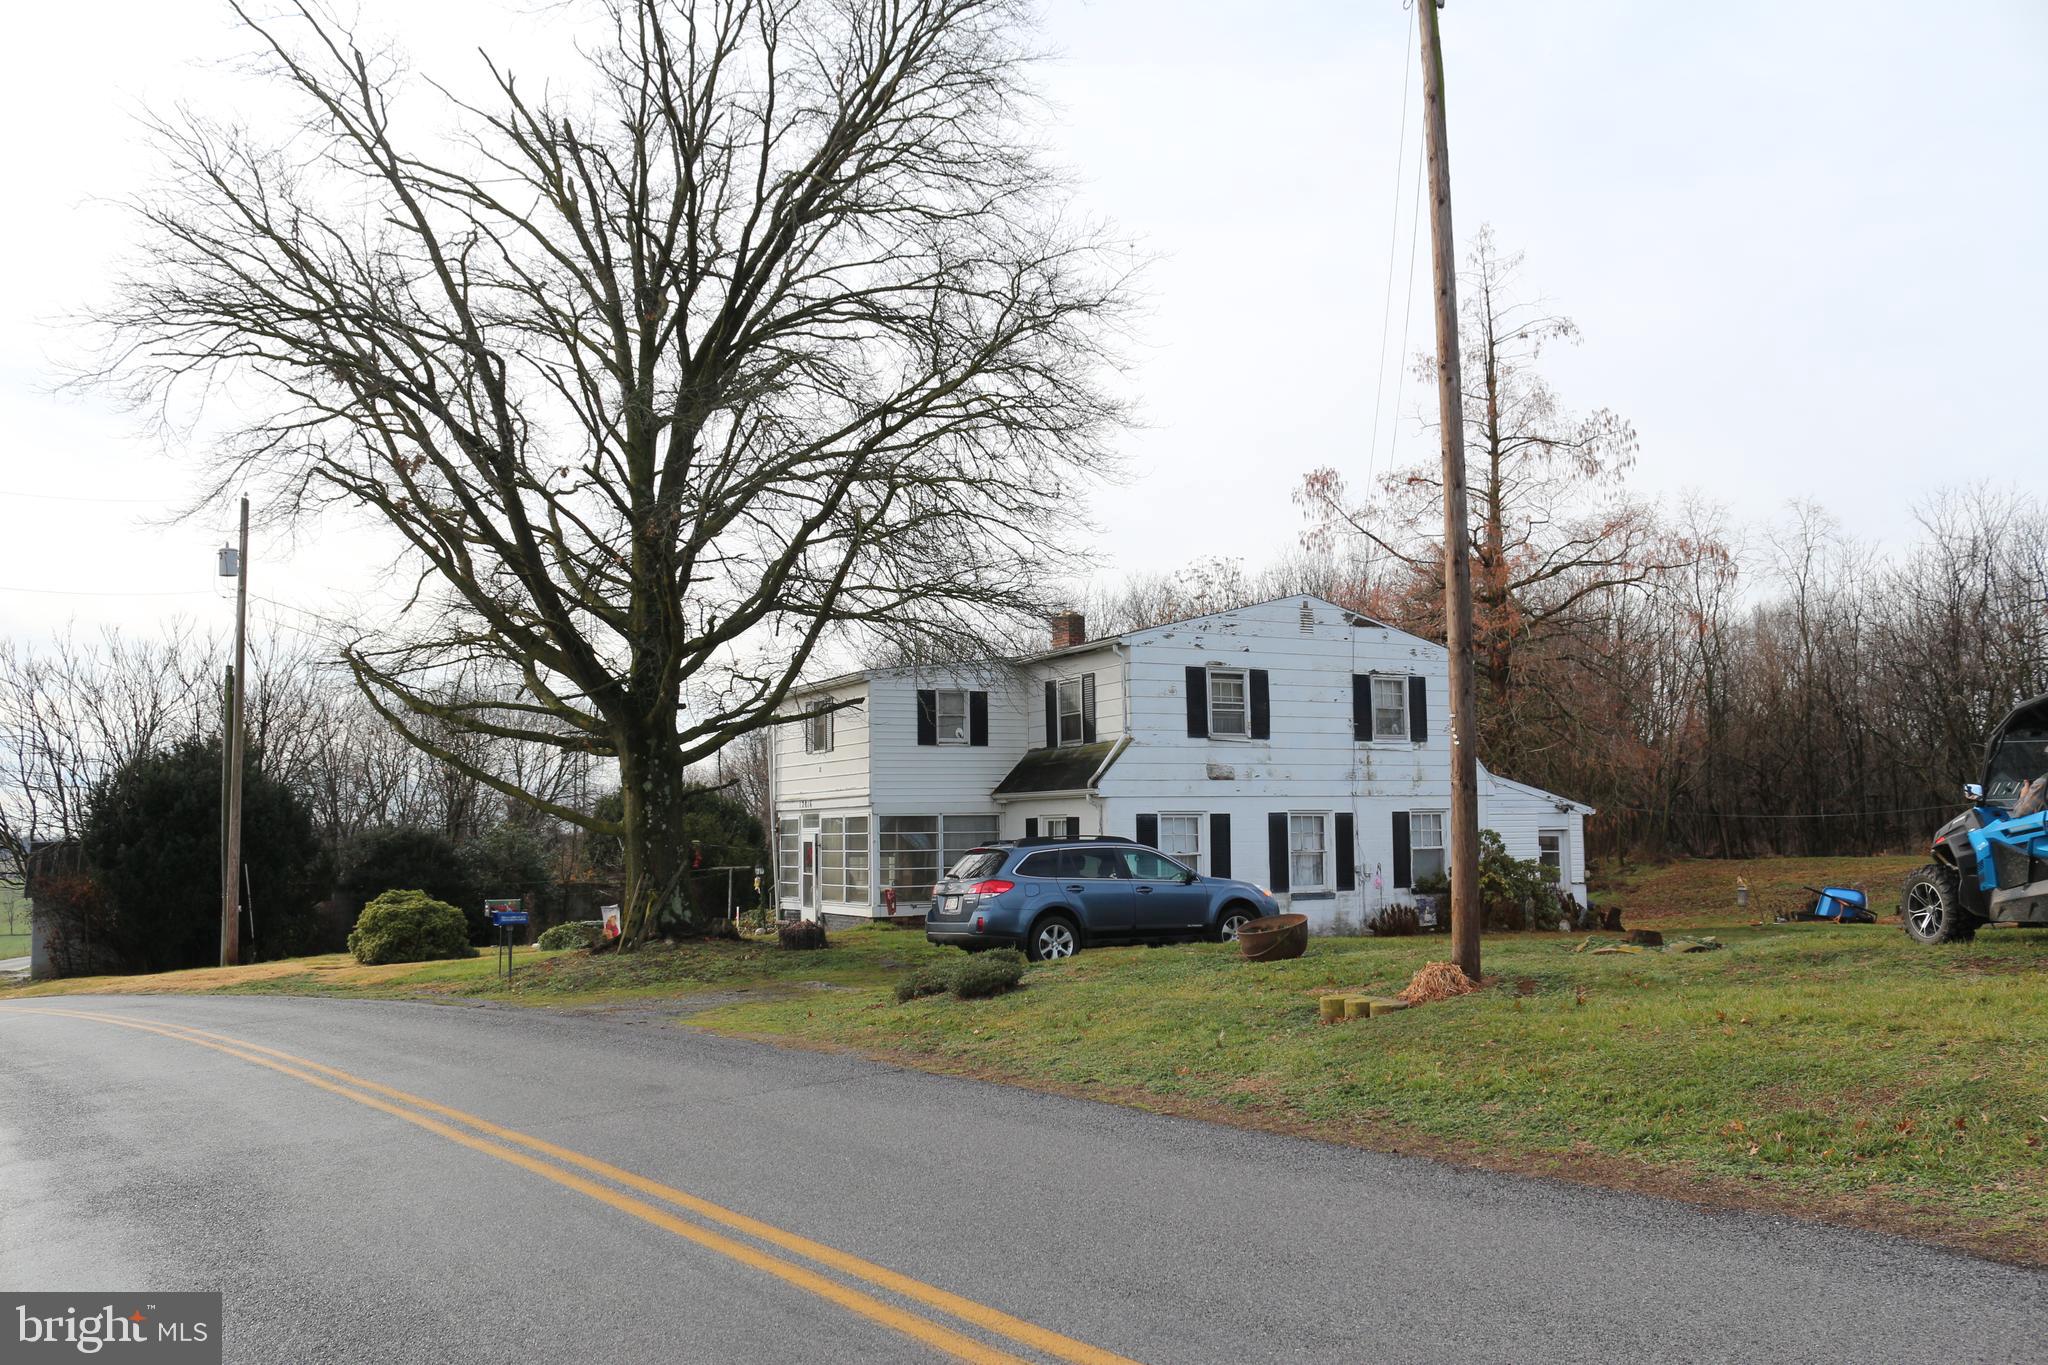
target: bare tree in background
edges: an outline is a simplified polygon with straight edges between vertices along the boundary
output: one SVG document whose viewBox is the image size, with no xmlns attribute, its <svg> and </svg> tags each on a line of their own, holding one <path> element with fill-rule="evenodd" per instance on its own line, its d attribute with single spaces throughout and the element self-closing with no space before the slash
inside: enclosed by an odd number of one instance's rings
<svg viewBox="0 0 2048 1365">
<path fill-rule="evenodd" d="M 269 74 L 305 112 L 297 134 L 266 143 L 242 126 L 186 112 L 155 125 L 169 183 L 137 201 L 147 253 L 103 318 L 115 341 L 102 377 L 162 413 L 224 385 L 259 412 L 219 462 L 219 487 L 252 486 L 269 505 L 298 511 L 332 499 L 367 509 L 401 534 L 423 576 L 425 604 L 403 632 L 353 640 L 346 655 L 365 696 L 416 745 L 487 786 L 626 844 L 629 943 L 674 911 L 686 851 L 673 836 L 688 765 L 770 723 L 820 649 L 849 631 L 969 645 L 965 615 L 1040 614 L 1079 476 L 1109 463 L 1102 439 L 1122 415 L 1102 386 L 1123 309 L 1125 265 L 1099 232 L 1068 221 L 1061 182 L 1016 130 L 1030 110 L 1024 7 L 1014 1 L 610 0 L 583 47 L 585 89 L 528 83 L 486 58 L 488 94 L 473 104 L 400 71 L 319 9 L 293 4 L 276 23 L 236 5 Z M 625 802 L 615 824 L 471 761 L 453 732 L 617 758 Z M 452 672 L 505 670 L 518 686 L 451 690 Z"/>
<path fill-rule="evenodd" d="M 1530 714 L 1566 695 L 1549 667 L 1561 655 L 1588 648 L 1605 633 L 1613 593 L 1636 588 L 1712 549 L 1666 536 L 1654 509 L 1630 497 L 1624 481 L 1638 447 L 1633 427 L 1611 411 L 1569 414 L 1537 367 L 1545 347 L 1577 340 L 1577 325 L 1519 289 L 1520 255 L 1500 252 L 1489 227 L 1479 229 L 1459 283 L 1465 436 L 1470 485 L 1475 660 L 1482 685 L 1482 733 L 1488 754 L 1515 771 L 1530 736 L 1546 731 L 1557 717 Z M 1295 497 L 1309 515 L 1312 545 L 1360 541 L 1403 571 L 1366 610 L 1432 637 L 1442 636 L 1441 472 L 1431 462 L 1389 470 L 1356 495 L 1340 470 L 1326 466 L 1307 475 Z M 1435 385 L 1435 361 L 1419 359 L 1418 378 Z"/>
<path fill-rule="evenodd" d="M 15 867 L 24 867 L 29 849 L 37 843 L 78 838 L 93 790 L 103 777 L 137 758 L 182 739 L 212 733 L 221 719 L 221 676 L 210 669 L 209 652 L 187 623 L 174 623 L 157 639 L 138 639 L 111 628 L 84 640 L 67 630 L 38 650 L 10 639 L 0 639 L 0 851 Z"/>
</svg>

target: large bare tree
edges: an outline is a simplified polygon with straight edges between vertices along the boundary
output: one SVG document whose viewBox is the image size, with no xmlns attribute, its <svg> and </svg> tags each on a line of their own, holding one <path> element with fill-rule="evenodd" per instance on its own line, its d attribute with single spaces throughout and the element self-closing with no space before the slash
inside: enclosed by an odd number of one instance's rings
<svg viewBox="0 0 2048 1365">
<path fill-rule="evenodd" d="M 1632 496 L 1624 480 L 1638 449 L 1633 426 L 1609 410 L 1577 415 L 1567 410 L 1539 368 L 1545 348 L 1577 339 L 1577 326 L 1519 284 L 1520 254 L 1501 252 L 1489 227 L 1480 228 L 1459 280 L 1464 437 L 1469 467 L 1475 661 L 1482 684 L 1481 731 L 1488 755 L 1514 769 L 1566 693 L 1551 664 L 1582 652 L 1606 632 L 1615 598 L 1712 551 L 1668 534 L 1653 508 Z M 1442 631 L 1441 475 L 1433 464 L 1392 467 L 1355 492 L 1342 472 L 1330 466 L 1310 472 L 1295 496 L 1310 517 L 1310 544 L 1362 548 L 1394 569 L 1371 609 L 1433 636 Z M 1435 359 L 1418 358 L 1418 376 L 1434 390 Z"/>
<path fill-rule="evenodd" d="M 185 413 L 192 394 L 223 385 L 254 415 L 223 448 L 218 487 L 250 486 L 287 513 L 337 499 L 370 511 L 402 536 L 424 588 L 397 631 L 365 631 L 345 652 L 365 695 L 417 745 L 491 786 L 626 845 L 629 943 L 675 910 L 684 851 L 672 834 L 688 765 L 782 716 L 791 687 L 838 635 L 877 632 L 904 641 L 968 635 L 970 616 L 1040 610 L 1083 471 L 1105 466 L 1104 437 L 1122 415 L 1104 383 L 1122 316 L 1127 258 L 1070 213 L 1062 181 L 1020 131 L 1032 110 L 1025 8 L 1014 0 L 613 0 L 591 6 L 573 79 L 537 84 L 484 55 L 477 97 L 416 79 L 313 4 L 291 4 L 277 21 L 234 6 L 259 48 L 258 65 L 304 112 L 299 128 L 268 141 L 239 125 L 186 111 L 153 124 L 171 174 L 134 206 L 146 225 L 144 257 L 104 316 L 115 342 L 104 375 L 159 413 Z M 466 761 L 446 728 L 617 759 L 625 814 L 609 824 Z M 461 691 L 450 676 L 509 669 L 517 686 Z"/>
</svg>

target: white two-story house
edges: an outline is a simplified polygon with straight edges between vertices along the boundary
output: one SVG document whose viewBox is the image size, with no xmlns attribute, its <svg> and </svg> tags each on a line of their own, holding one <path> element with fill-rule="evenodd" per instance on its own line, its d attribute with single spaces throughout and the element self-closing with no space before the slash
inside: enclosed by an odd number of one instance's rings
<svg viewBox="0 0 2048 1365">
<path fill-rule="evenodd" d="M 1054 618 L 1052 648 L 1034 656 L 988 664 L 877 669 L 818 682 L 791 698 L 792 721 L 771 731 L 777 894 L 782 909 L 830 921 L 920 917 L 941 871 L 974 845 L 995 838 L 1103 834 L 1132 837 L 1208 873 L 1262 884 L 1321 932 L 1360 927 L 1445 871 L 1449 795 L 1448 666 L 1444 648 L 1314 597 L 1294 596 L 1096 640 L 1076 613 Z M 1480 769 L 1480 817 L 1517 857 L 1542 860 L 1581 901 L 1585 895 L 1583 821 L 1591 808 Z"/>
</svg>

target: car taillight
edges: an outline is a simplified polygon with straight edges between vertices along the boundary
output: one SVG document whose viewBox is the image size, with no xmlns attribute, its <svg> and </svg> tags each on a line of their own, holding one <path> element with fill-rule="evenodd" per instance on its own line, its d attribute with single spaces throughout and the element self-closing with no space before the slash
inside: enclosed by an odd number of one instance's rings
<svg viewBox="0 0 2048 1365">
<path fill-rule="evenodd" d="M 997 896 L 1012 890 L 1015 884 L 1007 880 L 992 879 L 981 881 L 970 888 L 970 893 L 979 896 Z"/>
</svg>

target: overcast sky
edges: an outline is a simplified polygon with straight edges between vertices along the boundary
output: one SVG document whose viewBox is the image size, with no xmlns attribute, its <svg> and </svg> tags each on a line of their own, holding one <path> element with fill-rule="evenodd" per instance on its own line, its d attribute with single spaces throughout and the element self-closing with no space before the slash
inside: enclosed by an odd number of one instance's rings
<svg viewBox="0 0 2048 1365">
<path fill-rule="evenodd" d="M 1505 247 L 1527 251 L 1526 280 L 1579 322 L 1585 339 L 1548 368 L 1568 404 L 1620 411 L 1640 432 L 1639 488 L 1670 499 L 1694 488 L 1762 527 L 1793 497 L 1823 502 L 1855 533 L 1883 543 L 1912 537 L 1911 503 L 1937 487 L 1978 480 L 2041 486 L 2041 441 L 2031 408 L 2041 369 L 2048 132 L 2048 4 L 1728 3 L 1701 5 L 1454 0 L 1444 13 L 1456 217 L 1463 233 L 1490 222 Z M 1131 386 L 1145 425 L 1123 440 L 1134 481 L 1094 497 L 1102 561 L 1116 571 L 1171 569 L 1200 553 L 1234 553 L 1255 566 L 1294 545 L 1301 523 L 1288 495 L 1304 471 L 1330 463 L 1355 474 L 1430 450 L 1401 352 L 1429 345 L 1427 242 L 1408 269 L 1420 98 L 1402 0 L 1052 0 L 1044 36 L 1059 55 L 1041 74 L 1059 109 L 1048 136 L 1082 181 L 1082 201 L 1157 256 Z M 53 360 L 76 351 L 61 316 L 100 293 L 130 225 L 99 200 L 134 191 L 152 171 L 134 114 L 179 99 L 259 111 L 237 78 L 212 63 L 243 46 L 210 0 L 105 0 L 93 5 L 16 7 L 0 64 L 0 125 L 11 129 L 9 209 L 0 240 L 0 631 L 33 637 L 65 622 L 225 621 L 212 558 L 226 519 L 155 525 L 189 490 L 190 460 L 135 438 L 133 421 L 98 400 L 52 394 Z M 254 591 L 315 612 L 347 611 L 386 560 L 373 536 L 340 524 L 310 528 L 294 544 L 258 537 Z M 364 27 L 392 35 L 429 71 L 470 60 L 476 33 L 534 35 L 473 0 L 362 0 Z M 1408 174 L 1394 178 L 1407 79 Z M 1376 392 L 1384 409 L 1377 452 L 1370 441 Z"/>
</svg>

